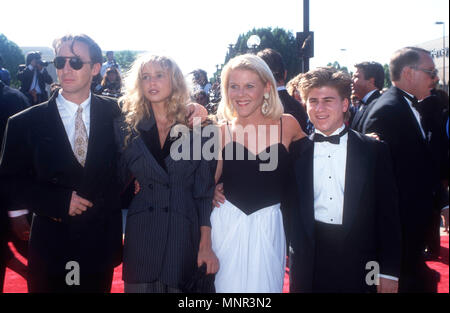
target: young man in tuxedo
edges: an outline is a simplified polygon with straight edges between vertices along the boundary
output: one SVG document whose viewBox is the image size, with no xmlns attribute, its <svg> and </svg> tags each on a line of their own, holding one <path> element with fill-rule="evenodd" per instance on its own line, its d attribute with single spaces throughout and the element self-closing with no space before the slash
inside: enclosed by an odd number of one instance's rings
<svg viewBox="0 0 450 313">
<path fill-rule="evenodd" d="M 28 209 L 34 213 L 28 252 L 29 277 L 28 284 L 29 292 L 109 292 L 112 282 L 113 268 L 121 263 L 122 231 L 121 209 L 119 198 L 120 189 L 116 175 L 116 154 L 113 125 L 113 119 L 120 113 L 117 103 L 113 100 L 91 94 L 90 89 L 92 78 L 99 73 L 102 60 L 101 49 L 89 36 L 81 35 L 67 35 L 54 41 L 55 57 L 54 62 L 62 88 L 48 101 L 30 108 L 12 117 L 8 121 L 1 155 L 0 168 L 1 179 L 7 182 L 10 209 Z"/>
<path fill-rule="evenodd" d="M 433 202 L 441 191 L 438 170 L 436 166 L 439 162 L 433 162 L 432 152 L 429 145 L 437 135 L 432 129 L 427 129 L 424 118 L 420 112 L 421 101 L 430 95 L 430 90 L 434 87 L 437 76 L 437 71 L 429 51 L 415 47 L 406 47 L 395 52 L 390 61 L 390 74 L 393 86 L 376 101 L 363 126 L 363 133 L 377 133 L 380 139 L 386 142 L 390 149 L 393 165 L 396 184 L 399 190 L 399 202 L 402 230 L 402 270 L 400 275 L 399 292 L 437 292 L 437 278 L 435 273 L 426 266 L 424 257 L 426 230 L 432 218 Z"/>
<path fill-rule="evenodd" d="M 297 191 L 293 193 L 297 200 L 289 213 L 288 226 L 290 245 L 290 292 L 297 292 L 397 292 L 397 282 L 400 270 L 400 229 L 397 202 L 397 196 L 387 146 L 382 143 L 347 128 L 344 123 L 344 116 L 348 110 L 351 91 L 351 77 L 332 68 L 320 68 L 304 74 L 299 84 L 302 96 L 306 102 L 308 115 L 315 128 L 310 140 L 291 145 L 291 152 L 294 156 L 294 170 Z"/>
<path fill-rule="evenodd" d="M 357 112 L 352 118 L 351 129 L 362 132 L 362 124 L 368 113 L 369 113 L 374 101 L 381 96 L 380 91 L 383 88 L 384 84 L 385 75 L 383 66 L 379 63 L 375 62 L 363 62 L 355 65 L 356 70 L 352 78 L 352 92 L 360 101 L 360 105 Z"/>
</svg>

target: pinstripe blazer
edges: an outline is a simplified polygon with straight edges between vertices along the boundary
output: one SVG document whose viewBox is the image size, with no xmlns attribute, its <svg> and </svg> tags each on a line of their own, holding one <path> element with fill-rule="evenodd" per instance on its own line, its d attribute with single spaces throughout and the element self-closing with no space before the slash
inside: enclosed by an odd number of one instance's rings
<svg viewBox="0 0 450 313">
<path fill-rule="evenodd" d="M 115 135 L 120 154 L 121 177 L 126 181 L 127 176 L 131 175 L 135 177 L 140 185 L 140 191 L 131 202 L 128 212 L 124 248 L 123 280 L 128 283 L 148 283 L 158 280 L 172 287 L 179 288 L 192 277 L 196 269 L 200 235 L 200 226 L 210 226 L 210 216 L 215 185 L 214 178 L 216 161 L 192 160 L 193 141 L 191 136 L 187 137 L 190 150 L 191 159 L 175 161 L 169 155 L 165 160 L 167 172 L 161 167 L 148 149 L 140 135 L 140 130 L 147 131 L 156 123 L 153 116 L 143 121 L 137 127 L 138 131 L 129 133 L 122 118 L 115 120 Z M 131 134 L 130 140 L 125 145 L 125 138 Z M 173 143 L 172 148 L 177 145 Z"/>
</svg>

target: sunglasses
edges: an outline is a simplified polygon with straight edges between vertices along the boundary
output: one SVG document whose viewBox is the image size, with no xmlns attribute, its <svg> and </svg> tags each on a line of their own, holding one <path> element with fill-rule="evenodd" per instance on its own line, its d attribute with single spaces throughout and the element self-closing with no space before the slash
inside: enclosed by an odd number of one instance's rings
<svg viewBox="0 0 450 313">
<path fill-rule="evenodd" d="M 92 62 L 84 62 L 78 57 L 65 57 L 59 56 L 55 58 L 53 62 L 55 67 L 60 70 L 64 68 L 66 64 L 66 61 L 69 60 L 69 64 L 72 69 L 76 70 L 80 70 L 83 66 L 85 64 L 92 64 Z"/>
<path fill-rule="evenodd" d="M 438 70 L 437 69 L 429 70 L 418 68 L 413 68 L 416 70 L 421 71 L 427 74 L 428 74 L 431 79 L 435 79 L 438 73 Z"/>
</svg>

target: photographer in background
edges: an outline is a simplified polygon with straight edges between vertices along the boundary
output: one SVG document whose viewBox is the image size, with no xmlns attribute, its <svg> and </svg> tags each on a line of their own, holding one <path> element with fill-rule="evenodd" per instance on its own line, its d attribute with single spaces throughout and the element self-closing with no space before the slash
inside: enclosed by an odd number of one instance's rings
<svg viewBox="0 0 450 313">
<path fill-rule="evenodd" d="M 117 69 L 120 74 L 121 70 L 119 65 L 116 61 L 114 57 L 114 52 L 112 51 L 107 51 L 106 53 L 107 61 L 103 63 L 101 69 L 100 73 L 102 77 L 104 77 L 106 73 L 107 69 L 113 67 Z"/>
<path fill-rule="evenodd" d="M 18 75 L 17 74 L 18 79 L 21 83 L 20 91 L 26 95 L 32 105 L 35 105 L 42 102 L 48 100 L 48 95 L 46 89 L 46 84 L 52 84 L 53 80 L 45 68 L 49 63 L 41 60 L 41 55 L 39 51 L 29 52 L 26 57 L 26 65 L 24 68 L 20 69 Z"/>
</svg>

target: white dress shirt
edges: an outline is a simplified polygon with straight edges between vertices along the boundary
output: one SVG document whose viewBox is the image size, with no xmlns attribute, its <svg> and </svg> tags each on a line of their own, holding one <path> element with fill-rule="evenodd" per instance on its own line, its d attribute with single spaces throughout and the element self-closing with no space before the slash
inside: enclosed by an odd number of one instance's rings
<svg viewBox="0 0 450 313">
<path fill-rule="evenodd" d="M 417 121 L 422 134 L 423 138 L 426 139 L 426 135 L 423 129 L 421 122 L 421 118 L 420 114 L 412 105 L 412 101 L 405 96 L 404 97 L 404 98 L 407 102 L 415 117 Z M 402 91 L 406 93 L 412 97 L 414 97 L 414 96 L 407 92 L 403 90 Z"/>
<path fill-rule="evenodd" d="M 334 144 L 327 142 L 314 142 L 314 149 L 313 164 L 314 205 L 315 220 L 329 224 L 342 225 L 343 221 L 343 209 L 345 185 L 345 178 L 347 151 L 347 146 L 348 134 L 344 134 L 340 139 L 340 144 Z M 346 127 L 343 125 L 331 135 L 337 135 Z M 316 129 L 316 133 L 325 135 Z"/>
<path fill-rule="evenodd" d="M 78 109 L 79 105 L 74 103 L 69 101 L 63 97 L 60 92 L 56 100 L 57 108 L 65 129 L 68 138 L 72 148 L 74 150 L 75 132 L 75 123 L 76 113 Z M 91 94 L 89 94 L 89 97 L 82 103 L 80 105 L 83 109 L 82 116 L 83 121 L 85 125 L 88 137 L 90 132 L 90 110 Z"/>
</svg>

